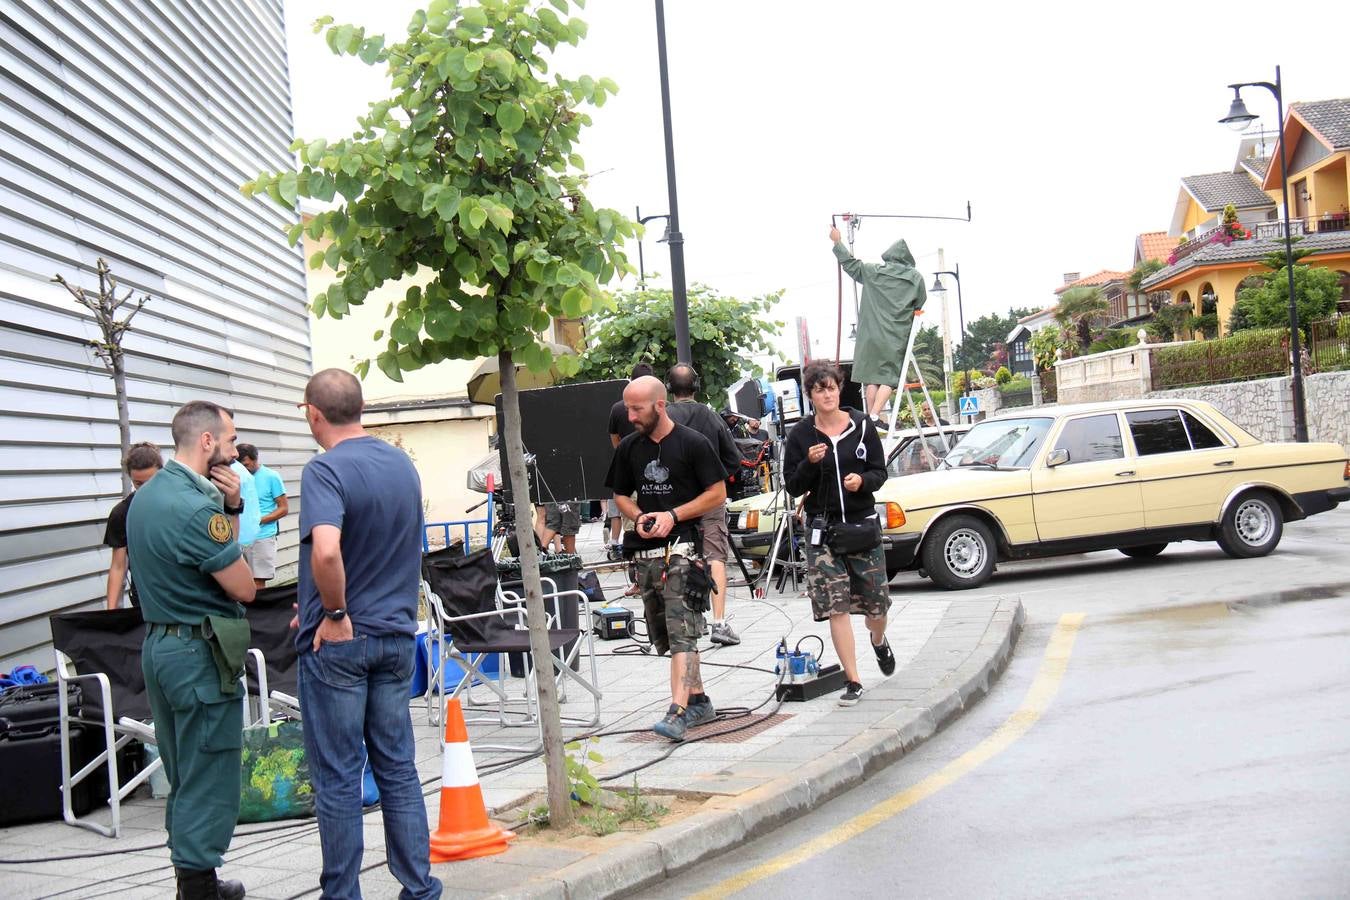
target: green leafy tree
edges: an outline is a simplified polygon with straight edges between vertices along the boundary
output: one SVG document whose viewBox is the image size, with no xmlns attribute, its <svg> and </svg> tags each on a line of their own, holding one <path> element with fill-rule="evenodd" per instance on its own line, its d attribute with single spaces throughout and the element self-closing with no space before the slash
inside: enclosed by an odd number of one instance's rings
<svg viewBox="0 0 1350 900">
<path fill-rule="evenodd" d="M 760 375 L 759 367 L 750 362 L 751 357 L 774 352 L 769 339 L 779 333 L 784 323 L 769 318 L 782 292 L 771 293 L 748 301 L 724 296 L 707 286 L 694 284 L 687 293 L 692 364 L 700 374 L 702 390 L 699 400 L 725 406 L 726 389 L 742 377 Z M 627 377 L 635 363 L 647 360 L 659 376 L 677 362 L 675 354 L 672 295 L 669 290 L 634 290 L 618 295 L 616 304 L 593 313 L 586 322 L 591 346 L 580 359 L 575 379 L 586 381 Z"/>
<path fill-rule="evenodd" d="M 1158 259 L 1147 259 L 1142 261 L 1133 268 L 1127 279 L 1127 284 L 1131 292 L 1138 293 L 1142 291 L 1142 282 L 1165 267 L 1165 263 Z"/>
<path fill-rule="evenodd" d="M 1012 308 L 1005 315 L 988 314 L 966 323 L 965 335 L 954 350 L 954 368 L 959 371 L 965 369 L 984 369 L 998 345 L 1006 341 L 1007 336 L 1017 324 L 1017 320 L 1036 312 L 1028 308 Z"/>
<path fill-rule="evenodd" d="M 331 241 L 308 264 L 337 271 L 332 287 L 314 299 L 314 314 L 340 318 L 383 283 L 429 269 L 435 277 L 386 309 L 385 348 L 373 361 L 389 378 L 446 360 L 496 356 L 500 364 L 507 452 L 512 484 L 526 484 L 515 370 L 517 361 L 541 372 L 553 362 L 540 336 L 556 316 L 579 317 L 610 302 L 602 286 L 630 267 L 619 247 L 634 227 L 614 210 L 594 208 L 585 197 L 584 163 L 575 150 L 582 128 L 591 122 L 582 107 L 602 104 L 618 87 L 608 79 L 548 77 L 546 57 L 561 44 L 576 45 L 586 34 L 585 22 L 567 15 L 567 0 L 550 0 L 552 8 L 523 0 L 493 0 L 462 8 L 448 0 L 435 0 L 412 16 L 404 39 L 395 43 L 324 16 L 314 24 L 333 52 L 387 68 L 393 95 L 372 104 L 349 139 L 296 141 L 299 171 L 264 173 L 243 188 L 246 194 L 263 193 L 289 209 L 299 196 L 342 203 L 289 231 L 294 244 L 305 226 L 311 238 Z M 529 499 L 523 490 L 516 497 L 516 518 L 543 730 L 551 822 L 559 827 L 571 821 L 556 688 L 549 656 L 536 548 L 530 528 Z M 563 356 L 556 364 L 562 372 L 574 370 L 575 361 Z M 364 377 L 369 359 L 355 368 Z"/>
<path fill-rule="evenodd" d="M 1028 344 L 1036 371 L 1040 372 L 1052 369 L 1057 359 L 1070 357 L 1073 344 L 1064 338 L 1063 331 L 1057 326 L 1046 326 L 1035 331 L 1028 340 Z"/>
<path fill-rule="evenodd" d="M 1264 283 L 1240 289 L 1237 299 L 1237 307 L 1241 309 L 1243 319 L 1255 328 L 1274 328 L 1287 327 L 1289 319 L 1289 281 L 1284 251 L 1278 251 L 1267 256 L 1263 261 L 1272 271 L 1264 277 Z M 1306 336 L 1309 322 L 1328 318 L 1335 310 L 1342 291 L 1338 273 L 1331 269 L 1300 264 L 1297 260 L 1308 254 L 1308 250 L 1295 250 L 1294 283 L 1296 301 L 1301 333 Z"/>
<path fill-rule="evenodd" d="M 1091 354 L 1130 347 L 1138 343 L 1137 331 L 1121 328 L 1123 329 L 1109 329 L 1105 332 L 1087 348 L 1087 353 Z"/>
<path fill-rule="evenodd" d="M 1109 310 L 1109 305 L 1098 287 L 1084 287 L 1067 289 L 1062 295 L 1054 315 L 1067 334 L 1072 336 L 1080 353 L 1086 350 L 1092 342 L 1094 330 L 1097 324 Z"/>
</svg>

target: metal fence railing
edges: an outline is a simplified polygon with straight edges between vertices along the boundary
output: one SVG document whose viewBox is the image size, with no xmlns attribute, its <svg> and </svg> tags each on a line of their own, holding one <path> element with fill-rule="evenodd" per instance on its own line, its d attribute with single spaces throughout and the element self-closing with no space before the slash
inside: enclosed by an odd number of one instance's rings
<svg viewBox="0 0 1350 900">
<path fill-rule="evenodd" d="M 1040 372 L 1042 402 L 1048 404 L 1052 404 L 1057 402 L 1057 378 L 1054 368 Z"/>
<path fill-rule="evenodd" d="M 1152 390 L 1179 388 L 1280 376 L 1288 374 L 1288 349 L 1276 340 L 1271 346 L 1252 348 L 1239 352 L 1231 352 L 1218 341 L 1205 341 L 1187 346 L 1184 353 L 1154 353 L 1151 362 Z"/>
<path fill-rule="evenodd" d="M 1343 314 L 1326 320 L 1312 322 L 1309 326 L 1309 348 L 1311 367 L 1313 372 L 1323 372 L 1350 369 L 1350 314 Z"/>
</svg>

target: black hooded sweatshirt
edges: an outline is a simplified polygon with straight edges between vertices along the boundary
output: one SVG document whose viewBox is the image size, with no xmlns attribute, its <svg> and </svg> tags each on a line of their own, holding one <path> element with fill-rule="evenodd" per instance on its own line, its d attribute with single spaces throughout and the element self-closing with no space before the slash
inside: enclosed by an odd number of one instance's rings
<svg viewBox="0 0 1350 900">
<path fill-rule="evenodd" d="M 887 480 L 883 446 L 875 429 L 860 412 L 844 406 L 851 423 L 840 436 L 832 439 L 816 429 L 814 416 L 807 416 L 794 425 L 785 442 L 783 469 L 788 490 L 794 496 L 806 495 L 805 510 L 807 517 L 822 514 L 831 522 L 844 521 L 857 522 L 875 514 L 873 493 Z M 819 442 L 831 447 L 819 464 L 812 464 L 808 458 L 809 447 Z M 862 476 L 862 487 L 856 492 L 848 492 L 842 485 L 843 476 L 855 473 Z"/>
</svg>

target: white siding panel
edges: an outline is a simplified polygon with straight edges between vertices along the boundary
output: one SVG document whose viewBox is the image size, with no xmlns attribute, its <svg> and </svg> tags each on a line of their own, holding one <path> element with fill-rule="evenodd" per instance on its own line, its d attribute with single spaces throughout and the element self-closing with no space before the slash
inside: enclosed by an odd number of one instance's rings
<svg viewBox="0 0 1350 900">
<path fill-rule="evenodd" d="M 283 236 L 297 215 L 237 190 L 258 171 L 294 164 L 283 11 L 278 0 L 126 0 L 116 3 L 9 0 L 0 5 L 0 671 L 22 661 L 50 669 L 48 615 L 65 610 L 99 608 L 110 554 L 101 544 L 106 515 L 120 497 L 120 456 L 112 381 L 88 343 L 100 335 L 91 318 L 50 278 L 58 273 L 85 289 L 95 287 L 94 263 L 106 257 L 124 287 L 152 296 L 123 342 L 133 441 L 152 440 L 171 453 L 170 418 L 179 404 L 205 398 L 235 410 L 240 439 L 255 444 L 286 482 L 292 512 L 282 523 L 279 564 L 295 563 L 300 470 L 316 448 L 296 404 L 312 368 L 303 261 Z"/>
</svg>

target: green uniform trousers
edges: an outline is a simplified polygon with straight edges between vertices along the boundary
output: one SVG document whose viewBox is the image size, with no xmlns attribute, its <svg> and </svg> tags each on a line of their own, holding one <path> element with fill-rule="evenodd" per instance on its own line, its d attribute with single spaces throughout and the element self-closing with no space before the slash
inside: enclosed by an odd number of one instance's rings
<svg viewBox="0 0 1350 900">
<path fill-rule="evenodd" d="M 239 697 L 221 693 L 220 677 L 207 641 L 175 629 L 166 634 L 158 626 L 150 626 L 143 648 L 142 664 L 160 756 L 171 790 L 165 809 L 165 823 L 172 862 L 176 867 L 199 870 L 219 868 L 237 822 L 241 791 L 242 710 Z"/>
</svg>

